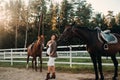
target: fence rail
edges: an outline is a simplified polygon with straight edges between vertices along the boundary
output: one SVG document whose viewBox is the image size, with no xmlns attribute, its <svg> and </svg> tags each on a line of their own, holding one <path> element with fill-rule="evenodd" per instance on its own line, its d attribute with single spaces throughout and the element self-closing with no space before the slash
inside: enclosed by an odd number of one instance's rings
<svg viewBox="0 0 120 80">
<path fill-rule="evenodd" d="M 76 64 L 79 65 L 93 65 L 91 61 L 89 60 L 91 60 L 89 55 L 87 51 L 85 50 L 79 50 L 75 51 L 71 49 L 74 48 L 85 47 L 85 45 L 72 45 L 70 46 L 59 46 L 58 48 L 63 50 L 61 51 L 57 51 L 58 55 L 58 59 L 63 59 L 61 58 L 65 59 L 69 59 L 67 61 L 63 61 L 59 60 L 59 62 L 57 59 L 56 64 L 69 64 L 70 66 L 71 67 Z M 13 66 L 15 62 L 20 62 L 24 63 L 26 62 L 27 54 L 27 48 L 18 48 L 16 49 L 0 49 L 0 62 L 10 62 L 11 64 L 11 66 Z M 46 51 L 43 51 L 42 55 L 43 53 L 42 59 L 43 57 L 43 63 L 47 63 L 47 61 L 44 61 L 44 58 L 48 58 L 46 55 Z M 82 60 L 80 59 L 88 60 L 88 62 L 80 62 L 74 61 L 74 59 L 78 59 Z M 113 66 L 113 63 L 103 63 L 103 65 L 106 65 Z M 120 60 L 120 58 L 118 55 L 117 58 L 118 59 Z M 105 58 L 107 57 L 102 57 L 102 59 L 107 59 Z M 63 48 L 67 48 L 69 50 L 67 50 Z M 110 59 L 110 57 L 106 58 L 109 59 Z M 38 62 L 38 57 L 37 60 Z M 120 67 L 120 64 L 119 65 Z"/>
</svg>

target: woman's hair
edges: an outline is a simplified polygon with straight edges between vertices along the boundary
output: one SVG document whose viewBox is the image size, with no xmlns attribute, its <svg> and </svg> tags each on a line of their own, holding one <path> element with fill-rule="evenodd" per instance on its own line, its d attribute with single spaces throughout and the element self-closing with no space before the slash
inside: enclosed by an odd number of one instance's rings
<svg viewBox="0 0 120 80">
<path fill-rule="evenodd" d="M 55 40 L 57 40 L 58 36 L 57 34 L 51 34 L 55 36 Z"/>
</svg>

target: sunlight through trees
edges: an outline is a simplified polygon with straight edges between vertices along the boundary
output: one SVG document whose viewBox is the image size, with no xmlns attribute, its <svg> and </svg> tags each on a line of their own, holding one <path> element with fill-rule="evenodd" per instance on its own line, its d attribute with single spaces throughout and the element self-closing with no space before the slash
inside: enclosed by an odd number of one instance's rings
<svg viewBox="0 0 120 80">
<path fill-rule="evenodd" d="M 65 25 L 70 25 L 74 23 L 75 21 L 76 25 L 84 26 L 82 27 L 86 26 L 90 28 L 94 28 L 97 26 L 101 27 L 103 30 L 106 29 L 115 29 L 112 31 L 115 31 L 119 33 L 120 25 L 120 13 L 113 15 L 114 11 L 108 11 L 108 13 L 109 14 L 105 15 L 102 13 L 97 12 L 93 12 L 92 4 L 87 3 L 86 0 L 0 0 L 0 43 L 0 48 L 14 48 L 27 46 L 34 41 L 35 41 L 38 35 L 38 33 L 46 35 L 45 36 L 45 43 L 50 37 L 50 35 L 54 33 L 61 34 L 63 30 Z M 72 42 L 76 43 L 75 41 Z M 42 20 L 41 18 L 42 15 Z M 26 39 L 26 43 L 25 41 Z"/>
</svg>

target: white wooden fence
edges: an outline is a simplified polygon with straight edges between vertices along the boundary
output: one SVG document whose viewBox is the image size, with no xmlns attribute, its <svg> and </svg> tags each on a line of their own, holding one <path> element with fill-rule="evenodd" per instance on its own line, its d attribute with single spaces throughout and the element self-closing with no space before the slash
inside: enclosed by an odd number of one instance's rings
<svg viewBox="0 0 120 80">
<path fill-rule="evenodd" d="M 77 51 L 73 51 L 72 48 L 77 47 L 77 48 L 80 47 L 86 47 L 83 45 L 73 45 L 69 46 L 61 46 L 57 47 L 60 49 L 61 48 L 64 50 L 62 51 L 57 51 L 58 55 L 58 60 L 60 57 L 60 59 L 64 58 L 62 59 L 67 59 L 70 61 L 56 61 L 56 64 L 69 64 L 70 66 L 71 68 L 72 66 L 72 65 L 76 64 L 81 65 L 93 65 L 91 61 L 89 60 L 91 60 L 89 55 L 87 51 L 86 50 L 82 51 L 84 50 L 80 51 L 82 50 Z M 16 49 L 0 49 L 0 62 L 10 62 L 12 67 L 12 64 L 13 66 L 15 62 L 20 62 L 18 63 L 22 62 L 26 63 L 27 53 L 27 49 L 25 48 L 18 48 Z M 90 61 L 88 62 L 78 62 L 72 61 L 75 59 L 81 59 L 79 60 L 83 59 L 87 59 Z M 103 65 L 108 65 L 106 66 L 110 65 L 108 66 L 113 66 L 113 63 L 103 63 Z M 46 51 L 43 51 L 43 58 L 48 58 L 46 55 Z M 103 57 L 101 58 L 104 59 L 111 59 L 108 57 L 109 58 Z M 47 63 L 48 62 L 43 60 L 43 63 Z M 118 59 L 120 59 L 119 55 L 117 58 Z M 67 48 L 67 50 L 63 49 L 66 48 Z M 38 62 L 38 59 L 37 60 Z M 120 64 L 119 65 L 120 67 Z"/>
</svg>

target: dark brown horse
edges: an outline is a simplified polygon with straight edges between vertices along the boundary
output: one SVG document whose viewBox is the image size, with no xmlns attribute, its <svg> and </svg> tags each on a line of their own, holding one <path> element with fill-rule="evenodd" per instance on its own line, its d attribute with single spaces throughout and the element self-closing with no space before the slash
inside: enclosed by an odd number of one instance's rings
<svg viewBox="0 0 120 80">
<path fill-rule="evenodd" d="M 101 56 L 110 56 L 114 64 L 115 69 L 114 71 L 114 75 L 112 79 L 115 80 L 117 80 L 118 76 L 118 62 L 116 58 L 116 53 L 119 52 L 120 52 L 120 35 L 116 34 L 114 34 L 118 40 L 118 42 L 113 44 L 108 44 L 109 49 L 107 50 L 106 51 L 103 47 L 104 43 L 102 43 L 102 42 L 98 40 L 98 31 L 96 30 L 92 30 L 85 27 L 79 27 L 81 26 L 75 27 L 67 26 L 64 30 L 63 34 L 60 36 L 58 40 L 58 44 L 62 43 L 60 42 L 62 41 L 66 41 L 71 38 L 76 37 L 81 39 L 86 43 L 87 47 L 87 51 L 89 52 L 91 59 L 92 60 L 95 72 L 95 80 L 98 80 L 99 78 L 98 70 L 100 73 L 100 80 L 104 80 L 104 77 L 102 69 L 102 65 Z"/>
<path fill-rule="evenodd" d="M 32 44 L 28 46 L 27 51 L 28 55 L 27 53 L 27 66 L 26 66 L 28 69 L 29 58 L 30 56 L 33 57 L 32 60 L 32 66 L 33 70 L 35 65 L 35 67 L 36 72 L 37 70 L 37 63 L 36 58 L 39 57 L 40 61 L 40 72 L 42 72 L 42 52 L 43 46 L 44 36 L 42 35 L 40 36 L 38 36 L 38 40 L 36 41 Z M 35 64 L 34 63 L 35 60 Z"/>
</svg>

